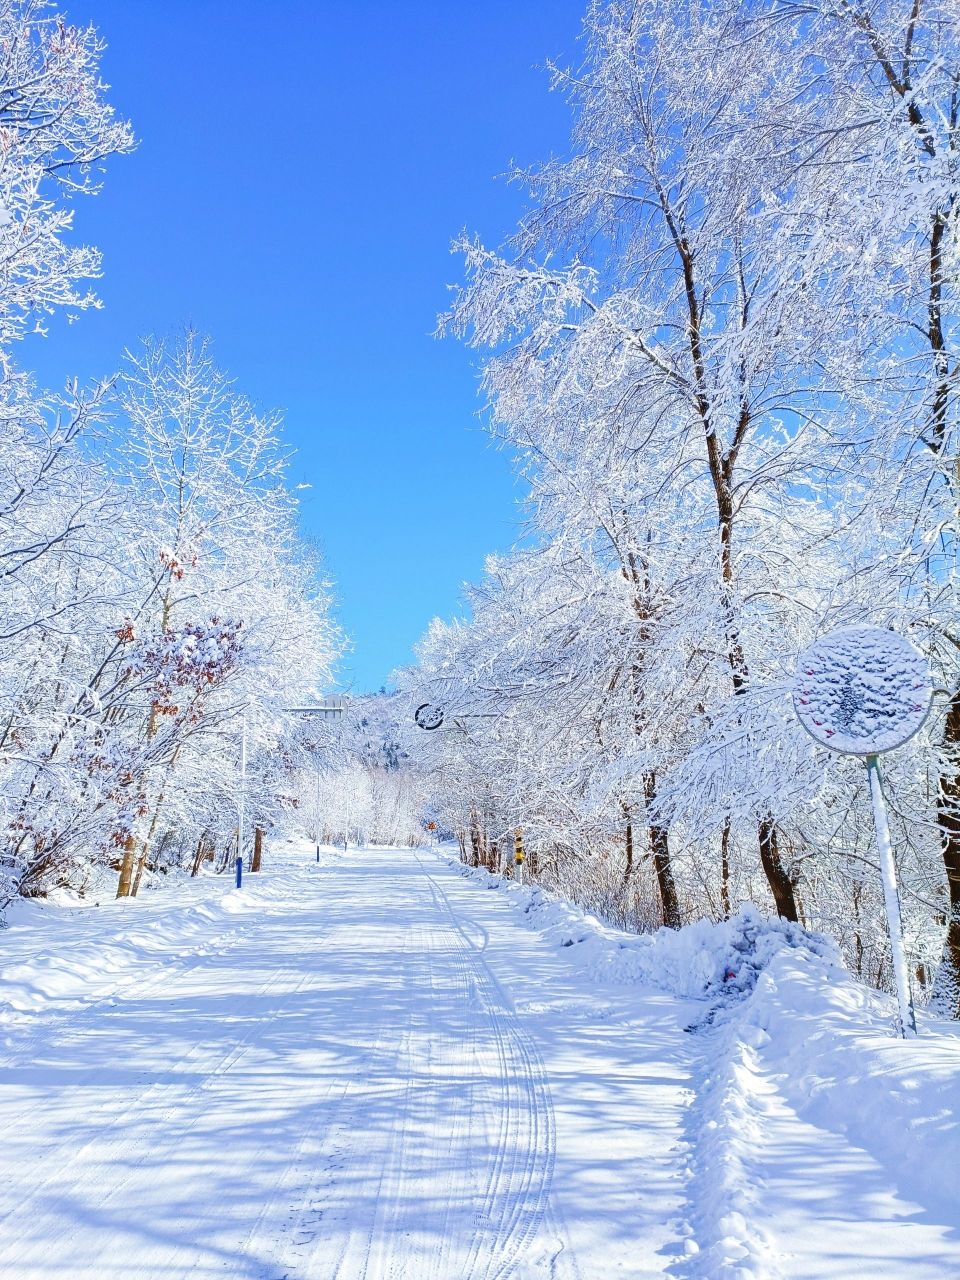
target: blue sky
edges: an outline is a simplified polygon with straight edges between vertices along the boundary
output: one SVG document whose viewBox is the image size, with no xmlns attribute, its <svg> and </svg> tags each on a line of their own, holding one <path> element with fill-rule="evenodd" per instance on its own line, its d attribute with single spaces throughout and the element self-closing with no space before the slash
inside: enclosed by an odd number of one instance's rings
<svg viewBox="0 0 960 1280">
<path fill-rule="evenodd" d="M 360 0 L 239 4 L 234 0 L 63 0 L 70 20 L 95 23 L 109 45 L 102 64 L 111 102 L 132 120 L 140 142 L 136 154 L 111 163 L 102 195 L 77 207 L 76 235 L 104 251 L 103 311 L 52 324 L 47 340 L 28 339 L 21 357 L 48 385 L 113 371 L 125 344 L 190 323 L 213 336 L 218 359 L 258 403 L 285 411 L 288 439 L 297 449 L 292 480 L 312 484 L 303 505 L 303 532 L 319 543 L 336 586 L 339 618 L 356 646 L 344 663 L 343 680 L 361 689 L 380 685 L 434 616 L 454 614 L 462 581 L 478 577 L 486 552 L 507 549 L 517 536 L 516 487 L 508 459 L 490 444 L 477 418 L 476 354 L 430 335 L 461 264 L 449 254 L 450 239 L 465 226 L 495 245 L 511 232 L 523 207 L 524 192 L 500 178 L 510 162 L 538 162 L 566 149 L 569 109 L 549 88 L 545 60 L 576 61 L 584 1 Z"/>
</svg>

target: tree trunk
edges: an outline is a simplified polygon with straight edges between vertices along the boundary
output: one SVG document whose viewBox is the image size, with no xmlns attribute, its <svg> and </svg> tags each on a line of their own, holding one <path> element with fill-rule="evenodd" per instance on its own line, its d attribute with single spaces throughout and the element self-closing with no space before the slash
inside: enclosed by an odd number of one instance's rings
<svg viewBox="0 0 960 1280">
<path fill-rule="evenodd" d="M 131 896 L 136 860 L 136 838 L 131 832 L 126 838 L 124 845 L 122 862 L 116 897 L 120 898 Z"/>
<path fill-rule="evenodd" d="M 680 908 L 670 858 L 667 828 L 659 824 L 648 823 L 650 844 L 660 897 L 663 922 L 667 927 L 675 929 L 680 927 Z M 654 773 L 647 773 L 644 778 L 645 795 L 648 807 L 652 805 L 656 794 L 656 778 Z"/>
<path fill-rule="evenodd" d="M 695 277 L 695 255 L 686 239 L 682 219 L 677 220 L 662 193 L 663 210 L 682 266 L 684 291 L 688 315 L 688 338 L 692 365 L 695 411 L 702 424 L 710 477 L 715 494 L 722 585 L 727 635 L 727 653 L 735 696 L 742 694 L 748 687 L 749 675 L 735 610 L 733 541 L 735 516 L 734 483 L 737 458 L 753 424 L 748 388 L 741 386 L 740 409 L 735 428 L 725 448 L 721 441 L 713 417 L 713 407 L 703 344 L 701 304 Z M 760 857 L 779 915 L 796 922 L 797 914 L 793 885 L 782 864 L 776 837 L 775 824 L 771 816 L 758 822 Z M 743 328 L 747 323 L 747 301 L 741 298 Z"/>
<path fill-rule="evenodd" d="M 476 814 L 471 814 L 470 833 L 470 840 L 472 856 L 472 865 L 477 868 L 481 867 L 482 859 L 482 849 L 477 819 Z"/>
<path fill-rule="evenodd" d="M 195 877 L 198 875 L 203 863 L 206 859 L 208 850 L 204 837 L 200 837 L 192 864 L 191 877 Z"/>
<path fill-rule="evenodd" d="M 262 852 L 264 832 L 262 828 L 258 826 L 255 828 L 254 841 L 254 849 L 250 868 L 251 872 L 260 872 L 262 864 Z"/>
<path fill-rule="evenodd" d="M 136 870 L 131 890 L 130 896 L 137 896 L 143 873 L 152 844 L 161 808 L 164 802 L 165 795 L 162 791 L 156 804 L 148 833 L 143 843 L 140 855 L 137 861 Z"/>
<path fill-rule="evenodd" d="M 773 896 L 777 912 L 780 917 L 792 922 L 799 922 L 799 917 L 793 883 L 785 871 L 780 854 L 775 821 L 766 819 L 759 823 L 758 830 L 761 862 Z"/>
<path fill-rule="evenodd" d="M 721 834 L 721 901 L 724 919 L 728 919 L 731 913 L 731 904 L 729 883 L 730 879 L 729 846 L 731 827 L 729 817 L 724 823 Z"/>
<path fill-rule="evenodd" d="M 150 847 L 149 843 L 145 843 L 137 860 L 134 878 L 130 896 L 136 897 L 138 894 Z"/>
<path fill-rule="evenodd" d="M 632 874 L 634 862 L 634 845 L 633 826 L 629 808 L 624 804 L 623 811 L 626 819 L 625 836 L 625 858 L 624 881 L 628 881 Z"/>
<path fill-rule="evenodd" d="M 937 805 L 942 855 L 946 874 L 948 894 L 947 930 L 941 962 L 935 982 L 932 1004 L 941 1015 L 960 1019 L 960 692 L 955 692 L 951 698 L 945 721 Z"/>
</svg>

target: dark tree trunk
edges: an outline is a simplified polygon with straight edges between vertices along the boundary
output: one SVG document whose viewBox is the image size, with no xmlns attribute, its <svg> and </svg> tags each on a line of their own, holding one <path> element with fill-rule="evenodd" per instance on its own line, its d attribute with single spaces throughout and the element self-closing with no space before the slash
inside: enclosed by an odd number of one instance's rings
<svg viewBox="0 0 960 1280">
<path fill-rule="evenodd" d="M 760 822 L 758 829 L 761 862 L 773 896 L 777 912 L 780 917 L 792 922 L 799 922 L 799 917 L 793 883 L 785 871 L 779 849 L 776 826 L 772 820 L 768 819 Z"/>
<path fill-rule="evenodd" d="M 734 429 L 726 445 L 722 442 L 713 417 L 712 391 L 708 377 L 703 338 L 702 290 L 698 290 L 695 272 L 695 254 L 687 239 L 682 218 L 677 218 L 664 190 L 660 197 L 666 222 L 681 263 L 686 304 L 695 411 L 702 425 L 710 477 L 715 494 L 723 597 L 726 616 L 727 650 L 734 694 L 739 695 L 748 688 L 749 675 L 735 610 L 733 541 L 736 507 L 734 499 L 736 466 L 739 453 L 753 425 L 749 388 L 745 380 L 740 387 L 740 408 Z M 782 864 L 773 819 L 764 819 L 757 824 L 761 863 L 780 915 L 790 921 L 798 919 L 793 885 Z M 741 300 L 743 330 L 747 327 L 749 302 L 746 296 Z"/>
<path fill-rule="evenodd" d="M 258 826 L 255 830 L 253 855 L 250 870 L 253 872 L 260 872 L 262 865 L 262 853 L 264 833 L 262 828 Z"/>
<path fill-rule="evenodd" d="M 472 857 L 472 866 L 479 868 L 482 864 L 482 845 L 476 815 L 471 815 L 470 838 Z"/>
<path fill-rule="evenodd" d="M 667 827 L 651 822 L 649 828 L 650 845 L 657 881 L 661 903 L 663 922 L 668 928 L 680 928 L 680 911 L 678 897 L 670 859 Z M 656 794 L 656 778 L 654 773 L 647 773 L 644 778 L 645 795 L 648 807 L 653 804 Z"/>
<path fill-rule="evenodd" d="M 724 823 L 721 834 L 721 902 L 724 918 L 728 919 L 731 913 L 730 886 L 729 844 L 731 829 L 729 818 Z"/>
<path fill-rule="evenodd" d="M 947 879 L 948 899 L 947 930 L 941 963 L 935 983 L 933 1001 L 938 1013 L 960 1019 L 960 692 L 953 694 L 948 709 L 944 728 L 941 769 L 938 788 L 938 821 L 940 830 L 942 855 Z"/>
<path fill-rule="evenodd" d="M 203 863 L 206 859 L 209 852 L 205 837 L 201 837 L 196 848 L 191 870 L 191 876 L 196 877 L 199 873 Z"/>
</svg>

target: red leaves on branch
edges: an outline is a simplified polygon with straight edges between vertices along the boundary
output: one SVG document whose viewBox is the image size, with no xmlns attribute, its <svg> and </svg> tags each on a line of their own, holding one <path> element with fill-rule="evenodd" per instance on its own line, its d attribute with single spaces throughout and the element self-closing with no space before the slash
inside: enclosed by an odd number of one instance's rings
<svg viewBox="0 0 960 1280">
<path fill-rule="evenodd" d="M 242 655 L 241 622 L 215 617 L 206 623 L 189 623 L 177 628 L 169 628 L 156 637 L 144 642 L 128 666 L 128 673 L 145 679 L 152 692 L 151 706 L 156 715 L 177 716 L 184 704 L 222 683 L 239 665 Z M 176 695 L 186 693 L 187 699 Z"/>
<path fill-rule="evenodd" d="M 171 578 L 176 581 L 182 581 L 188 569 L 196 569 L 198 562 L 198 558 L 195 552 L 180 558 L 168 549 L 160 549 L 159 558 L 162 565 L 169 570 Z"/>
</svg>

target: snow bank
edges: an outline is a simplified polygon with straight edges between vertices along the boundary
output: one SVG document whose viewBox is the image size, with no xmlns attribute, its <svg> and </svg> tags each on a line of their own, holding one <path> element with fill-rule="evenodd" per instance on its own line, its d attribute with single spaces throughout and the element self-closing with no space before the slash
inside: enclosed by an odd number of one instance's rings
<svg viewBox="0 0 960 1280">
<path fill-rule="evenodd" d="M 906 1205 L 921 1206 L 930 1220 L 960 1227 L 955 1171 L 960 1167 L 960 1024 L 919 1013 L 919 1039 L 906 1041 L 898 1037 L 896 999 L 867 988 L 848 975 L 833 942 L 778 920 L 766 920 L 749 905 L 726 923 L 703 922 L 641 938 L 616 930 L 547 892 L 464 867 L 462 873 L 504 894 L 520 918 L 536 929 L 593 983 L 642 983 L 702 1001 L 702 1016 L 687 1028 L 699 1049 L 700 1073 L 688 1120 L 691 1214 L 683 1274 L 702 1280 L 774 1280 L 797 1273 L 794 1250 L 802 1257 L 810 1243 L 773 1238 L 768 1230 L 773 1193 L 769 1181 L 788 1189 L 782 1216 L 791 1213 L 795 1191 L 814 1168 L 855 1218 L 857 1212 L 844 1197 L 871 1185 L 874 1199 L 859 1209 L 869 1218 L 891 1187 Z M 848 1167 L 830 1166 L 833 1151 Z M 862 1170 L 880 1170 L 870 1181 Z"/>
<path fill-rule="evenodd" d="M 894 998 L 870 991 L 823 958 L 803 948 L 780 948 L 769 960 L 746 1001 L 722 1011 L 705 1039 L 705 1066 L 690 1127 L 699 1134 L 692 1189 L 697 1211 L 693 1226 L 702 1255 L 703 1275 L 770 1280 L 797 1273 L 797 1258 L 824 1252 L 818 1269 L 800 1274 L 830 1275 L 831 1233 L 845 1215 L 854 1222 L 853 1248 L 860 1249 L 871 1219 L 896 1221 L 898 1214 L 960 1228 L 960 1207 L 954 1182 L 960 1162 L 960 1026 L 920 1015 L 920 1039 L 905 1041 L 898 1036 Z M 832 1219 L 819 1242 L 793 1239 L 784 1225 L 799 1204 L 818 1195 Z M 780 1242 L 766 1228 L 779 1194 Z M 887 1274 L 904 1275 L 902 1256 Z"/>
<path fill-rule="evenodd" d="M 136 985 L 165 969 L 172 960 L 207 954 L 223 942 L 229 907 L 212 900 L 189 905 L 178 902 L 175 934 L 166 927 L 169 903 L 162 912 L 153 911 L 156 900 L 135 899 L 132 906 L 126 903 L 68 909 L 54 903 L 20 903 L 3 935 L 4 964 L 0 965 L 0 982 L 4 995 L 0 1024 L 4 1029 L 23 1023 L 25 1015 L 65 1012 L 95 1004 L 109 994 L 119 994 L 128 980 Z M 92 913 L 97 915 L 97 929 L 90 929 Z M 174 949 L 167 940 L 171 935 L 177 939 Z"/>
<path fill-rule="evenodd" d="M 754 995 L 738 1020 L 740 1036 L 761 1045 L 764 1069 L 774 1076 L 782 1093 L 805 1119 L 826 1130 L 844 1135 L 890 1171 L 903 1191 L 960 1221 L 955 1173 L 960 1166 L 960 1025 L 920 1013 L 918 1040 L 901 1040 L 895 1033 L 896 1008 L 893 999 L 864 987 L 844 973 L 826 973 L 813 957 L 785 953 L 778 955 L 759 979 Z"/>
<path fill-rule="evenodd" d="M 759 976 L 779 952 L 798 950 L 820 957 L 825 964 L 842 972 L 842 963 L 838 949 L 830 940 L 784 921 L 766 919 L 749 903 L 727 922 L 700 921 L 678 930 L 662 929 L 650 936 L 622 932 L 583 912 L 571 903 L 538 887 L 521 886 L 503 876 L 492 876 L 484 870 L 461 866 L 462 873 L 491 888 L 505 889 L 526 922 L 556 946 L 568 949 L 568 957 L 592 982 L 647 983 L 686 998 L 742 996 L 753 990 Z"/>
<path fill-rule="evenodd" d="M 13 1038 L 49 1016 L 73 1015 L 120 998 L 127 992 L 141 994 L 156 984 L 170 982 L 178 967 L 188 969 L 222 952 L 240 932 L 255 926 L 250 913 L 262 913 L 283 897 L 283 880 L 246 874 L 242 889 L 235 889 L 232 873 L 221 875 L 205 874 L 195 878 L 170 878 L 163 893 L 141 895 L 134 899 L 80 902 L 74 895 L 59 895 L 46 900 L 19 900 L 11 905 L 0 939 L 0 1030 L 9 1048 Z"/>
</svg>

